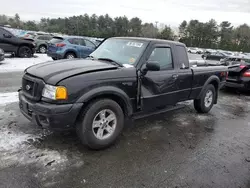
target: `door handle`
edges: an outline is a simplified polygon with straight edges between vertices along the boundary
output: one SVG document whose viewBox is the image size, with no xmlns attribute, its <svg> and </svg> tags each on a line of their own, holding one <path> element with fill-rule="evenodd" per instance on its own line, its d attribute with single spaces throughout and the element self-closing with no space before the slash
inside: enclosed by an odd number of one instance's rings
<svg viewBox="0 0 250 188">
<path fill-rule="evenodd" d="M 178 75 L 176 74 L 171 76 L 173 77 L 172 78 L 176 80 L 178 77 Z"/>
</svg>

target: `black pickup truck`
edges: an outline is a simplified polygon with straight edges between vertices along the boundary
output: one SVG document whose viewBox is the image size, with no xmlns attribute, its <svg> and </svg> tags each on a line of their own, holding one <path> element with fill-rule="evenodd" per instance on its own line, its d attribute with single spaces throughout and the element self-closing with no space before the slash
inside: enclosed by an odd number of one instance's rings
<svg viewBox="0 0 250 188">
<path fill-rule="evenodd" d="M 124 126 L 125 119 L 139 118 L 158 113 L 160 113 L 175 109 L 178 102 L 189 100 L 194 100 L 194 106 L 197 111 L 201 113 L 207 113 L 217 101 L 219 88 L 225 81 L 227 74 L 227 70 L 225 66 L 211 67 L 202 67 L 190 68 L 185 45 L 177 42 L 163 40 L 142 38 L 114 37 L 106 40 L 86 59 L 63 60 L 52 62 L 47 62 L 30 67 L 26 69 L 22 82 L 22 87 L 19 91 L 19 103 L 21 111 L 27 118 L 33 121 L 40 126 L 55 129 L 76 129 L 80 139 L 84 145 L 94 149 L 99 149 L 104 148 L 112 144 L 117 138 L 121 132 Z"/>
</svg>

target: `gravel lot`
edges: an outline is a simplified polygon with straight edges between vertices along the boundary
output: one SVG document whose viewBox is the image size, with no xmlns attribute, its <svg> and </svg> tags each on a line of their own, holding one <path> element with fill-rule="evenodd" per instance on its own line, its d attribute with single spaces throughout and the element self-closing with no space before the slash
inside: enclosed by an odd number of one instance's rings
<svg viewBox="0 0 250 188">
<path fill-rule="evenodd" d="M 192 101 L 186 102 L 186 107 L 180 110 L 167 113 L 136 121 L 132 125 L 128 125 L 118 142 L 111 148 L 101 151 L 92 151 L 85 148 L 81 145 L 74 132 L 60 132 L 54 133 L 41 129 L 30 123 L 20 114 L 16 100 L 16 96 L 8 94 L 9 100 L 2 92 L 14 92 L 20 85 L 21 72 L 9 73 L 0 73 L 0 101 L 9 101 L 0 103 L 0 187 L 21 188 L 57 187 L 64 188 L 101 187 L 122 187 L 126 188 L 139 187 L 230 187 L 250 187 L 250 94 L 233 91 L 221 91 L 218 103 L 209 114 L 201 115 L 196 113 L 192 105 Z"/>
</svg>

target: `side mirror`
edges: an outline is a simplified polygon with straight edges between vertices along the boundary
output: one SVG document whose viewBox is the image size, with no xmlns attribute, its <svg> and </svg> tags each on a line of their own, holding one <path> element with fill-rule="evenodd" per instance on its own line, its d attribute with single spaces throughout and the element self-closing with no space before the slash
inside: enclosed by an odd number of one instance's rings
<svg viewBox="0 0 250 188">
<path fill-rule="evenodd" d="M 160 64 L 156 61 L 148 61 L 147 63 L 143 65 L 142 71 L 142 75 L 147 75 L 145 74 L 149 71 L 159 71 L 160 69 Z"/>
<path fill-rule="evenodd" d="M 9 34 L 4 34 L 2 35 L 6 38 L 10 38 L 13 37 Z"/>
<path fill-rule="evenodd" d="M 155 61 L 148 61 L 146 64 L 146 69 L 149 71 L 159 71 L 160 70 L 160 66 L 159 62 Z"/>
</svg>

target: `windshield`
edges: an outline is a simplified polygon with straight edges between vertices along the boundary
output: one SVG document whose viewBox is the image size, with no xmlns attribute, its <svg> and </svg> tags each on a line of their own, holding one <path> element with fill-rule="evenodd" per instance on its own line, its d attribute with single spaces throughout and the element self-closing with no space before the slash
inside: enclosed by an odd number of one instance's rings
<svg viewBox="0 0 250 188">
<path fill-rule="evenodd" d="M 145 49 L 148 43 L 143 41 L 124 39 L 110 38 L 112 39 L 108 39 L 101 44 L 90 56 L 91 56 L 96 59 L 103 58 L 105 58 L 113 60 L 121 64 L 136 64 L 139 58 Z"/>
</svg>

